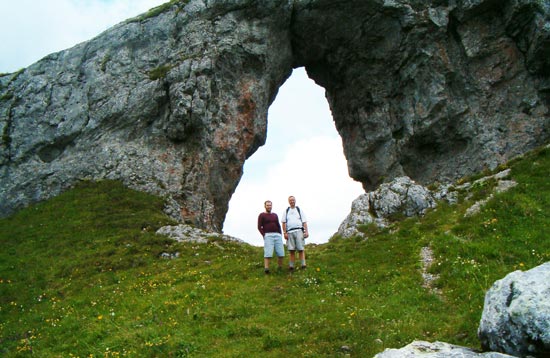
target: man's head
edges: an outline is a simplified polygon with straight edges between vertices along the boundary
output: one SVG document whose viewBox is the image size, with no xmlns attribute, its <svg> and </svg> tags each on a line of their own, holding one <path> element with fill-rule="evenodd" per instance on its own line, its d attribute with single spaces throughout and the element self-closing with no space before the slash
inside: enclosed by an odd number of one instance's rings
<svg viewBox="0 0 550 358">
<path fill-rule="evenodd" d="M 291 208 L 294 208 L 296 203 L 296 200 L 294 196 L 289 196 L 288 201 Z"/>
<path fill-rule="evenodd" d="M 264 202 L 264 206 L 267 213 L 270 213 L 272 209 L 272 202 L 268 200 Z"/>
</svg>

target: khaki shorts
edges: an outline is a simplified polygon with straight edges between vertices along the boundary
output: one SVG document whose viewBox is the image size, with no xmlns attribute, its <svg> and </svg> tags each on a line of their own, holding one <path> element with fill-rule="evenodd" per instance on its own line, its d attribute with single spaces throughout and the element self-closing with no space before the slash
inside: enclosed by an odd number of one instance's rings
<svg viewBox="0 0 550 358">
<path fill-rule="evenodd" d="M 296 230 L 288 231 L 287 249 L 290 251 L 303 251 L 304 249 L 304 241 L 303 232 L 300 228 Z"/>
</svg>

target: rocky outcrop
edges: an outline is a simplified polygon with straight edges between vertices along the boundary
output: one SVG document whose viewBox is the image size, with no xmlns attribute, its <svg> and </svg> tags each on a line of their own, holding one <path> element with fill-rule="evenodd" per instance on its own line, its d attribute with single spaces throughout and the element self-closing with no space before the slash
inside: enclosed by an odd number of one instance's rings
<svg viewBox="0 0 550 358">
<path fill-rule="evenodd" d="M 502 279 L 494 283 L 490 290 L 486 294 L 483 312 L 478 332 L 482 345 L 485 349 L 503 352 L 520 357 L 532 356 L 537 357 L 549 357 L 550 350 L 550 262 L 524 272 L 520 271 L 512 272 Z"/>
<path fill-rule="evenodd" d="M 400 349 L 387 349 L 383 352 L 376 355 L 375 358 L 436 357 L 444 358 L 451 357 L 492 358 L 503 357 L 548 357 L 550 353 L 550 303 L 548 299 L 550 292 L 550 261 L 526 272 L 516 271 L 509 274 L 504 278 L 494 283 L 490 290 L 486 294 L 482 316 L 478 331 L 482 346 L 487 352 L 483 353 L 477 352 L 470 349 L 441 342 L 432 342 L 416 341 Z"/>
<path fill-rule="evenodd" d="M 374 224 L 379 227 L 385 227 L 387 224 L 383 218 L 376 218 L 372 213 L 370 209 L 371 206 L 370 201 L 370 192 L 359 196 L 352 202 L 351 211 L 340 225 L 336 234 L 345 238 L 349 238 L 357 235 L 361 236 L 362 235 L 358 229 L 358 225 L 365 225 Z"/>
<path fill-rule="evenodd" d="M 410 217 L 424 214 L 427 210 L 436 206 L 435 196 L 426 188 L 416 183 L 407 177 L 400 177 L 395 179 L 391 182 L 382 184 L 377 190 L 363 194 L 353 201 L 350 214 L 344 220 L 340 225 L 337 234 L 343 237 L 349 237 L 360 234 L 357 228 L 358 225 L 374 224 L 380 227 L 384 227 L 388 225 L 388 219 L 396 215 L 401 216 Z"/>
<path fill-rule="evenodd" d="M 321 0 L 189 0 L 173 0 L 149 13 L 116 26 L 89 41 L 47 57 L 20 72 L 0 76 L 0 213 L 4 216 L 25 205 L 55 195 L 82 179 L 119 179 L 132 187 L 166 196 L 170 212 L 187 223 L 217 232 L 221 229 L 230 198 L 241 178 L 243 163 L 266 140 L 267 110 L 293 67 L 305 66 L 310 77 L 325 88 L 337 129 L 341 134 L 351 176 L 370 191 L 386 180 L 405 175 L 422 184 L 453 179 L 486 168 L 491 168 L 550 139 L 550 120 L 550 5 L 536 0 L 419 1 L 415 0 L 347 0 L 338 2 Z"/>
<path fill-rule="evenodd" d="M 127 21 L 76 47 L 49 56 L 21 72 L 0 77 L 0 129 L 3 133 L 0 154 L 0 212 L 4 215 L 28 203 L 55 195 L 80 179 L 119 179 L 131 187 L 167 196 L 172 214 L 195 226 L 220 231 L 229 200 L 242 174 L 243 162 L 266 140 L 266 114 L 278 88 L 291 73 L 292 54 L 289 38 L 292 11 L 288 1 L 263 1 L 261 6 L 251 1 L 171 1 L 164 9 Z"/>
<path fill-rule="evenodd" d="M 431 358 L 450 358 L 454 357 L 459 358 L 511 358 L 514 356 L 493 352 L 480 353 L 468 348 L 449 344 L 442 342 L 435 342 L 415 341 L 405 347 L 400 349 L 386 349 L 385 351 L 374 356 L 374 358 L 414 358 L 418 357 Z"/>
<path fill-rule="evenodd" d="M 466 210 L 465 217 L 477 214 L 484 205 L 494 198 L 494 193 L 503 193 L 516 186 L 517 182 L 510 178 L 511 169 L 507 169 L 492 175 L 485 176 L 472 182 L 467 182 L 459 185 L 445 184 L 432 191 L 425 187 L 416 183 L 407 177 L 400 177 L 393 180 L 389 183 L 382 184 L 377 190 L 361 195 L 353 201 L 350 213 L 340 225 L 337 234 L 345 238 L 357 235 L 362 235 L 358 229 L 358 225 L 374 224 L 379 227 L 386 227 L 389 223 L 388 219 L 395 215 L 409 217 L 423 215 L 428 209 L 436 207 L 438 200 L 444 200 L 451 204 L 458 202 L 458 192 L 466 192 L 465 200 L 470 200 L 472 196 L 472 189 L 481 186 L 495 186 L 487 197 L 476 202 Z"/>
<path fill-rule="evenodd" d="M 205 243 L 219 241 L 233 242 L 241 244 L 245 244 L 244 241 L 234 237 L 213 232 L 208 232 L 188 225 L 180 224 L 181 225 L 167 226 L 163 226 L 156 231 L 157 234 L 166 236 L 179 242 Z"/>
</svg>

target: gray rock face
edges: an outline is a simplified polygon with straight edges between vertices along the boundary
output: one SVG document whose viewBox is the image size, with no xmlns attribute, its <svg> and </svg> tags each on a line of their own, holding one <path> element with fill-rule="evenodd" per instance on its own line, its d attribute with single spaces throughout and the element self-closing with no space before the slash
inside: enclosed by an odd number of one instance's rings
<svg viewBox="0 0 550 358">
<path fill-rule="evenodd" d="M 20 72 L 0 76 L 0 215 L 6 215 L 27 204 L 53 196 L 82 179 L 120 179 L 131 187 L 167 196 L 172 214 L 197 227 L 220 231 L 230 198 L 241 178 L 243 162 L 266 140 L 267 110 L 293 67 L 305 66 L 310 77 L 325 88 L 337 129 L 342 137 L 350 174 L 370 191 L 382 182 L 406 175 L 423 184 L 436 180 L 451 180 L 487 167 L 491 168 L 550 139 L 550 119 L 550 5 L 536 0 L 477 1 L 353 0 L 335 2 L 323 0 L 193 0 L 167 3 L 163 10 L 123 22 L 91 40 L 45 58 Z"/>
<path fill-rule="evenodd" d="M 399 349 L 386 349 L 385 351 L 374 356 L 374 358 L 413 358 L 417 357 L 434 358 L 511 358 L 512 356 L 504 354 L 492 352 L 480 353 L 465 347 L 462 347 L 441 342 L 435 342 L 415 341 L 403 348 Z"/>
<path fill-rule="evenodd" d="M 287 1 L 263 1 L 259 8 L 254 1 L 235 1 L 212 2 L 196 1 L 174 3 L 157 16 L 132 19 L 114 27 L 88 42 L 49 56 L 21 72 L 0 77 L 0 130 L 3 134 L 0 149 L 0 212 L 4 215 L 26 204 L 55 195 L 81 179 L 119 179 L 129 186 L 172 198 L 170 211 L 185 222 L 208 229 L 220 230 L 229 200 L 242 174 L 242 163 L 265 141 L 267 110 L 279 87 L 291 73 L 291 48 L 288 39 L 291 12 Z"/>
<path fill-rule="evenodd" d="M 387 218 L 396 214 L 400 214 L 409 217 L 418 215 L 422 215 L 430 208 L 434 208 L 436 204 L 433 194 L 426 188 L 421 185 L 417 184 L 408 177 L 399 177 L 388 183 L 384 183 L 375 191 L 360 195 L 352 204 L 351 212 L 341 224 L 337 233 L 343 237 L 349 237 L 359 234 L 357 230 L 357 225 L 374 223 L 381 228 L 387 226 Z"/>
<path fill-rule="evenodd" d="M 377 220 L 372 214 L 370 208 L 370 198 L 369 193 L 359 195 L 352 203 L 350 212 L 348 215 L 340 225 L 336 234 L 341 236 L 347 238 L 357 235 L 361 235 L 357 228 L 358 225 L 366 225 L 374 223 L 381 228 L 386 226 L 385 220 L 381 219 Z"/>
<path fill-rule="evenodd" d="M 401 213 L 406 216 L 411 217 L 411 216 L 424 214 L 427 209 L 435 207 L 435 201 L 430 191 L 421 185 L 417 184 L 408 177 L 399 177 L 389 183 L 382 184 L 378 189 L 370 194 L 373 211 L 377 217 L 387 217 L 396 213 Z"/>
<path fill-rule="evenodd" d="M 522 357 L 528 356 L 543 357 L 549 357 L 550 351 L 550 262 L 524 272 L 516 271 L 511 273 L 501 280 L 497 281 L 486 294 L 484 308 L 478 331 L 478 335 L 484 348 L 490 350 L 498 351 Z"/>
<path fill-rule="evenodd" d="M 305 65 L 310 76 L 325 88 L 337 128 L 342 137 L 351 177 L 361 182 L 367 190 L 393 177 L 407 175 L 423 185 L 437 178 L 441 182 L 495 166 L 549 136 L 548 91 L 548 56 L 543 60 L 542 51 L 548 51 L 550 31 L 548 3 L 537 1 L 479 1 L 339 1 L 337 7 L 326 1 L 301 1 L 297 7 L 294 27 L 297 63 Z"/>
</svg>

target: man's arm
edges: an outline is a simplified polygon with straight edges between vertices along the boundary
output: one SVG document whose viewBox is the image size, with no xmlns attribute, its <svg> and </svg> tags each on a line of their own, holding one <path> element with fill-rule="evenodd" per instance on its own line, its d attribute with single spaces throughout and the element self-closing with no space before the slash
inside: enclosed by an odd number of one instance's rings
<svg viewBox="0 0 550 358">
<path fill-rule="evenodd" d="M 302 225 L 303 223 L 304 233 L 304 238 L 307 238 L 309 235 L 308 231 L 308 227 L 307 222 L 303 222 Z"/>
<path fill-rule="evenodd" d="M 277 216 L 276 225 L 277 223 L 277 227 L 279 231 L 280 234 L 282 232 L 281 225 L 281 224 L 278 219 L 278 218 Z"/>
<path fill-rule="evenodd" d="M 261 213 L 258 217 L 258 221 L 257 225 L 258 231 L 262 234 L 260 235 L 265 236 L 264 228 L 263 227 L 263 217 Z"/>
</svg>

